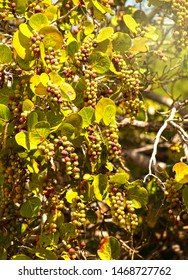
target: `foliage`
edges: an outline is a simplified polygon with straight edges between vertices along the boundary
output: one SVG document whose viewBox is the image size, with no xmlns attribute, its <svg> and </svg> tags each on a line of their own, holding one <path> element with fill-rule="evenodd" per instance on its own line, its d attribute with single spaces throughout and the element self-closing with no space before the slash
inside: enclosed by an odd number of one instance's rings
<svg viewBox="0 0 188 280">
<path fill-rule="evenodd" d="M 172 0 L 167 1 L 81 0 L 66 0 L 51 2 L 51 0 L 23 0 L 0 0 L 1 37 L 0 52 L 0 135 L 1 139 L 0 168 L 0 259 L 52 259 L 57 260 L 92 259 L 127 259 L 152 258 L 153 250 L 160 250 L 161 247 L 151 248 L 151 244 L 164 244 L 164 235 L 170 240 L 186 229 L 188 220 L 188 172 L 187 97 L 187 54 L 188 36 L 187 31 L 188 1 Z"/>
</svg>

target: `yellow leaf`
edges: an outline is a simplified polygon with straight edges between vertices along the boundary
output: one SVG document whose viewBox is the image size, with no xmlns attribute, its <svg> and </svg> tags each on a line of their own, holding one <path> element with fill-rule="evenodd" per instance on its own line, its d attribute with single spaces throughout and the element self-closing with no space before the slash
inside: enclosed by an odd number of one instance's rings
<svg viewBox="0 0 188 280">
<path fill-rule="evenodd" d="M 188 165 L 182 162 L 178 162 L 180 163 L 176 163 L 173 167 L 172 171 L 176 173 L 175 176 L 175 181 L 179 183 L 184 184 L 188 183 Z"/>
</svg>

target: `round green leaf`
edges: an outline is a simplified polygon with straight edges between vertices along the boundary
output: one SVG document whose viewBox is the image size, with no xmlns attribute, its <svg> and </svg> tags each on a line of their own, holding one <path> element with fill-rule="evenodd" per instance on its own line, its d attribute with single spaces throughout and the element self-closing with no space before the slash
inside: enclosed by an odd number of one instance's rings
<svg viewBox="0 0 188 280">
<path fill-rule="evenodd" d="M 129 174 L 125 172 L 121 172 L 123 173 L 118 173 L 113 175 L 110 177 L 110 181 L 111 183 L 115 183 L 119 185 L 122 185 L 127 183 L 129 179 Z"/>
<path fill-rule="evenodd" d="M 95 114 L 95 118 L 98 123 L 102 120 L 103 120 L 103 119 L 105 112 L 106 109 L 109 105 L 115 107 L 115 105 L 113 101 L 114 100 L 109 99 L 111 98 L 102 97 L 98 102 L 96 107 Z"/>
<path fill-rule="evenodd" d="M 20 67 L 21 69 L 26 70 L 31 70 L 31 69 L 34 65 L 36 61 L 34 60 L 28 60 L 22 59 L 18 54 L 16 57 L 16 61 Z"/>
<path fill-rule="evenodd" d="M 114 31 L 115 30 L 111 27 L 105 27 L 100 30 L 96 40 L 97 42 L 98 43 L 103 41 L 107 39 L 113 35 Z"/>
<path fill-rule="evenodd" d="M 37 216 L 40 209 L 41 204 L 41 200 L 37 197 L 32 197 L 30 198 L 29 198 L 26 202 L 22 204 L 20 211 L 22 217 L 27 218 L 31 218 Z"/>
<path fill-rule="evenodd" d="M 74 129 L 76 136 L 78 136 L 80 132 L 80 131 L 82 128 L 82 117 L 77 113 L 73 113 L 71 114 L 65 119 L 64 123 L 71 125 Z"/>
<path fill-rule="evenodd" d="M 90 21 L 86 21 L 84 22 L 83 23 L 84 29 L 84 33 L 86 36 L 91 34 L 91 32 L 92 34 L 94 30 L 94 26 Z"/>
<path fill-rule="evenodd" d="M 61 90 L 63 91 L 62 96 L 63 99 L 68 101 L 73 100 L 76 98 L 76 94 L 72 86 L 69 84 L 65 82 L 62 82 L 60 86 Z"/>
<path fill-rule="evenodd" d="M 86 107 L 82 108 L 79 112 L 79 114 L 82 118 L 82 128 L 89 127 L 87 126 L 91 125 L 94 120 L 94 115 L 95 111 L 94 108 L 90 107 Z"/>
<path fill-rule="evenodd" d="M 110 66 L 110 60 L 107 54 L 100 52 L 94 52 L 89 56 L 91 57 L 89 57 L 92 64 L 92 67 L 95 72 L 99 74 L 103 74 L 107 72 L 109 70 Z"/>
<path fill-rule="evenodd" d="M 104 109 L 103 121 L 105 125 L 115 124 L 115 121 L 116 109 L 114 105 L 115 104 L 106 106 L 105 111 Z"/>
<path fill-rule="evenodd" d="M 60 229 L 61 238 L 67 240 L 73 239 L 77 237 L 78 234 L 75 226 L 71 223 L 64 223 Z"/>
<path fill-rule="evenodd" d="M 113 36 L 113 40 L 112 42 L 113 48 L 116 52 L 117 51 L 123 52 L 127 50 L 131 47 L 131 39 L 129 35 L 125 33 L 120 32 L 116 32 Z"/>
<path fill-rule="evenodd" d="M 11 62 L 12 58 L 12 53 L 10 49 L 7 45 L 3 44 L 0 44 L 0 64 L 7 64 Z"/>
<path fill-rule="evenodd" d="M 47 16 L 41 13 L 37 13 L 33 15 L 32 15 L 29 20 L 29 24 L 34 30 L 39 31 L 40 29 L 49 25 Z"/>
<path fill-rule="evenodd" d="M 33 102 L 29 99 L 25 99 L 23 102 L 22 107 L 22 111 L 31 111 L 31 110 L 34 106 Z"/>
<path fill-rule="evenodd" d="M 29 115 L 27 121 L 28 129 L 30 130 L 35 126 L 38 121 L 38 114 L 34 111 L 32 111 Z"/>
<path fill-rule="evenodd" d="M 32 131 L 33 135 L 35 134 L 39 136 L 41 140 L 41 141 L 47 138 L 50 132 L 50 124 L 48 122 L 44 121 L 42 121 L 38 122 L 33 128 Z"/>
<path fill-rule="evenodd" d="M 0 127 L 3 126 L 9 121 L 11 116 L 9 108 L 5 105 L 4 104 L 0 104 Z"/>
<path fill-rule="evenodd" d="M 107 175 L 105 174 L 99 174 L 95 176 L 93 176 L 94 180 L 93 179 L 94 193 L 97 200 L 102 201 L 105 197 L 107 193 L 108 179 Z"/>
<path fill-rule="evenodd" d="M 146 206 L 148 199 L 148 193 L 146 189 L 145 188 L 140 186 L 139 183 L 141 181 L 137 180 L 134 183 L 133 181 L 129 187 L 128 194 L 128 199 L 132 200 L 133 203 L 135 208 L 138 209 L 143 207 Z"/>
<path fill-rule="evenodd" d="M 45 49 L 46 48 L 52 47 L 55 50 L 60 49 L 62 47 L 63 43 L 63 37 L 61 33 L 55 27 L 51 26 L 46 26 L 42 28 L 41 28 L 39 32 L 40 34 L 44 35 L 44 37 L 42 41 L 44 45 Z"/>
<path fill-rule="evenodd" d="M 61 130 L 62 135 L 66 136 L 67 138 L 71 140 L 74 139 L 75 135 L 75 127 L 69 123 L 62 123 L 60 127 L 59 128 L 60 132 Z"/>
<path fill-rule="evenodd" d="M 37 145 L 32 141 L 31 142 L 29 136 L 28 132 L 24 132 L 22 131 L 20 132 L 15 135 L 15 139 L 18 145 L 22 146 L 24 148 L 29 151 L 32 150 L 37 149 Z"/>
<path fill-rule="evenodd" d="M 73 41 L 69 43 L 66 49 L 68 55 L 73 56 L 78 50 L 79 49 L 78 44 L 76 40 L 73 40 Z"/>
</svg>

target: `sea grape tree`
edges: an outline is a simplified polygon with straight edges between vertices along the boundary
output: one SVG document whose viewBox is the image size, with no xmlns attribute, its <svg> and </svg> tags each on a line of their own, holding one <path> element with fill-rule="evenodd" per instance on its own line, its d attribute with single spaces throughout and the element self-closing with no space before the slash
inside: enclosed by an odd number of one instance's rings
<svg viewBox="0 0 188 280">
<path fill-rule="evenodd" d="M 187 117 L 187 87 L 188 1 L 170 0 L 129 1 L 119 0 L 64 0 L 60 1 L 42 0 L 0 0 L 1 35 L 0 54 L 0 135 L 1 139 L 0 168 L 0 259 L 60 259 L 64 260 L 85 259 L 137 259 L 147 257 L 147 240 L 151 232 L 153 240 L 162 240 L 164 233 L 170 238 L 186 228 L 187 223 L 188 193 L 188 150 Z"/>
</svg>

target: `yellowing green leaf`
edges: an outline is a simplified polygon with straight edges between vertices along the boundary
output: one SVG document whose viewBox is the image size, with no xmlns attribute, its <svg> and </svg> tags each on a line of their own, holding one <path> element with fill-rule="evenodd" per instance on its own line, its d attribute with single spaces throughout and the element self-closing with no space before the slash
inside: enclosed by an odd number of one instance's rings
<svg viewBox="0 0 188 280">
<path fill-rule="evenodd" d="M 47 48 L 51 47 L 55 50 L 60 49 L 62 47 L 63 43 L 63 37 L 60 31 L 58 31 L 55 27 L 51 26 L 45 26 L 42 28 L 40 28 L 39 33 L 43 35 L 44 37 L 42 41 L 44 45 L 45 48 Z"/>
<path fill-rule="evenodd" d="M 97 252 L 98 255 L 101 260 L 118 260 L 120 256 L 120 244 L 118 240 L 114 237 L 113 236 L 110 236 L 103 238 L 101 241 L 99 248 Z"/>
<path fill-rule="evenodd" d="M 82 108 L 79 112 L 79 114 L 82 118 L 82 126 L 83 128 L 88 127 L 92 123 L 94 119 L 94 115 L 95 111 L 92 107 L 84 107 L 86 108 Z"/>
<path fill-rule="evenodd" d="M 33 34 L 32 31 L 31 27 L 29 25 L 25 23 L 21 23 L 19 26 L 19 29 L 22 34 L 23 35 L 29 39 L 30 40 Z"/>
<path fill-rule="evenodd" d="M 66 194 L 65 199 L 66 197 L 67 202 L 72 203 L 72 200 L 78 196 L 78 192 L 74 191 L 71 189 L 67 191 Z"/>
<path fill-rule="evenodd" d="M 106 106 L 105 111 L 104 109 L 103 121 L 105 125 L 115 124 L 115 123 L 116 107 L 113 105 L 115 104 Z"/>
<path fill-rule="evenodd" d="M 48 75 L 45 73 L 40 74 L 42 75 L 33 75 L 30 80 L 30 86 L 31 90 L 36 94 L 34 95 L 43 96 L 48 94 L 47 89 L 47 83 L 49 79 Z"/>
<path fill-rule="evenodd" d="M 24 148 L 29 151 L 35 149 L 37 149 L 37 145 L 30 141 L 28 132 L 24 132 L 22 131 L 20 132 L 15 135 L 15 139 L 18 145 L 22 146 Z"/>
<path fill-rule="evenodd" d="M 90 55 L 90 59 L 92 63 L 92 67 L 95 72 L 99 74 L 103 74 L 107 72 L 109 70 L 110 66 L 110 60 L 107 54 L 97 51 L 95 52 L 94 52 Z"/>
<path fill-rule="evenodd" d="M 22 106 L 22 110 L 25 111 L 30 111 L 34 106 L 33 102 L 29 99 L 25 99 L 23 102 Z"/>
<path fill-rule="evenodd" d="M 138 209 L 143 207 L 146 206 L 148 199 L 148 193 L 146 189 L 140 185 L 140 180 L 137 180 L 133 182 L 129 185 L 128 195 L 128 199 L 132 200 L 134 207 L 134 208 Z"/>
<path fill-rule="evenodd" d="M 53 20 L 57 19 L 58 14 L 58 10 L 57 6 L 50 5 L 50 6 L 46 8 L 44 13 L 47 17 L 49 21 L 53 21 Z"/>
<path fill-rule="evenodd" d="M 0 104 L 0 126 L 4 126 L 6 123 L 7 122 L 8 122 L 11 116 L 9 108 L 5 105 L 4 104 Z"/>
<path fill-rule="evenodd" d="M 31 47 L 31 40 L 26 36 L 19 31 L 21 30 L 18 30 L 14 33 L 13 38 L 13 47 L 20 58 L 24 60 L 32 60 L 33 58 L 31 54 L 30 45 Z"/>
<path fill-rule="evenodd" d="M 84 29 L 84 33 L 86 36 L 91 34 L 94 30 L 94 26 L 90 21 L 86 21 L 84 22 L 83 23 Z"/>
<path fill-rule="evenodd" d="M 133 42 L 133 45 L 130 49 L 129 47 L 129 51 L 134 53 L 135 54 L 143 52 L 147 52 L 148 51 L 148 47 L 146 43 L 147 43 L 147 39 L 142 37 L 136 37 Z"/>
<path fill-rule="evenodd" d="M 115 30 L 111 27 L 105 27 L 100 30 L 96 40 L 98 43 L 103 41 L 107 39 L 113 35 L 114 31 Z"/>
<path fill-rule="evenodd" d="M 0 64 L 7 64 L 11 62 L 12 58 L 12 53 L 10 49 L 7 45 L 3 44 L 0 44 Z"/>
<path fill-rule="evenodd" d="M 64 95 L 62 95 L 62 98 L 66 100 L 74 100 L 76 98 L 76 94 L 72 86 L 69 84 L 65 82 L 62 82 L 60 86 L 61 90 L 63 91 Z"/>
<path fill-rule="evenodd" d="M 94 193 L 97 200 L 102 201 L 105 197 L 107 193 L 108 179 L 107 175 L 105 174 L 100 174 L 93 176 L 94 180 L 93 179 Z"/>
<path fill-rule="evenodd" d="M 188 165 L 183 162 L 178 162 L 180 163 L 177 163 L 173 166 L 172 171 L 175 172 L 175 181 L 179 183 L 184 184 L 188 183 Z"/>
<path fill-rule="evenodd" d="M 131 32 L 135 33 L 138 31 L 136 30 L 139 25 L 137 23 L 132 16 L 127 14 L 128 15 L 124 15 L 123 18 L 124 22 Z"/>
<path fill-rule="evenodd" d="M 48 26 L 49 24 L 47 16 L 41 13 L 37 13 L 33 15 L 32 15 L 29 20 L 29 24 L 33 29 L 38 31 L 42 28 Z"/>
<path fill-rule="evenodd" d="M 104 118 L 106 113 L 104 112 L 107 112 L 106 109 L 109 105 L 115 107 L 115 105 L 113 101 L 114 100 L 109 99 L 111 98 L 102 97 L 97 104 L 95 112 L 95 117 L 97 122 L 99 123 Z M 106 121 L 106 118 L 105 119 Z"/>
</svg>

